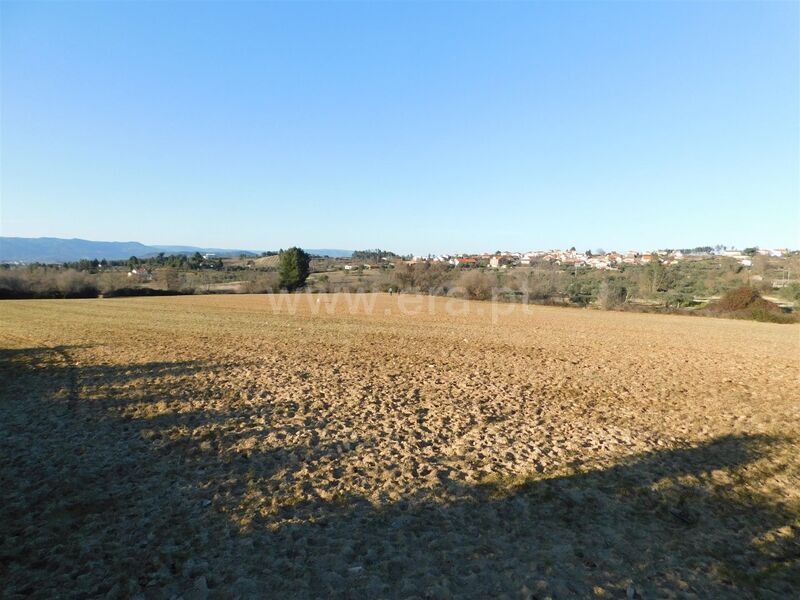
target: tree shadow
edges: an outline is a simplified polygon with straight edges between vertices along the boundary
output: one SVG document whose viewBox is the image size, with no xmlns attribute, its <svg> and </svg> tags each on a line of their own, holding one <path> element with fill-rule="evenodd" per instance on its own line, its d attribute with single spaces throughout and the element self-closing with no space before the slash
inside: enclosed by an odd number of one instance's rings
<svg viewBox="0 0 800 600">
<path fill-rule="evenodd" d="M 71 347 L 0 350 L 0 534 L 0 571 L 6 597 L 128 597 L 425 598 L 557 598 L 612 597 L 787 598 L 800 587 L 798 502 L 752 484 L 775 475 L 783 465 L 769 458 L 794 441 L 758 435 L 725 436 L 697 446 L 666 449 L 635 456 L 609 467 L 569 463 L 560 472 L 488 477 L 478 486 L 443 477 L 437 486 L 392 498 L 348 491 L 335 481 L 349 469 L 364 469 L 371 439 L 329 439 L 294 413 L 292 403 L 255 399 L 227 402 L 231 390 L 214 387 L 219 366 L 198 361 L 76 366 L 70 358 Z M 375 481 L 391 485 L 390 466 L 379 462 Z M 321 465 L 330 480 L 326 488 L 308 473 Z"/>
</svg>

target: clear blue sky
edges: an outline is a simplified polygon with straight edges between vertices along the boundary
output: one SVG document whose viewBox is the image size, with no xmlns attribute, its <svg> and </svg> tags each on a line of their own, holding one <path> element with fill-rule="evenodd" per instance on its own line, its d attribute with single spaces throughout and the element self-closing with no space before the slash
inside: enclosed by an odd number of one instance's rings
<svg viewBox="0 0 800 600">
<path fill-rule="evenodd" d="M 283 247 L 382 248 L 415 253 L 565 247 L 618 249 L 692 246 L 704 244 L 800 246 L 800 15 L 798 2 L 610 3 L 396 3 L 2 2 L 2 26 L 2 234 L 263 249 Z"/>
</svg>

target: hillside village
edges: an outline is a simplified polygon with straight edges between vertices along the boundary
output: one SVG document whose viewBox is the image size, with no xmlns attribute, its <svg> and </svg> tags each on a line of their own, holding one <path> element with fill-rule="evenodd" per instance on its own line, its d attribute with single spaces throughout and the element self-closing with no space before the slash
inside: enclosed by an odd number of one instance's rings
<svg viewBox="0 0 800 600">
<path fill-rule="evenodd" d="M 500 252 L 494 253 L 415 256 L 406 262 L 411 264 L 423 262 L 445 263 L 458 267 L 486 267 L 499 269 L 517 266 L 528 266 L 539 261 L 565 266 L 588 267 L 603 270 L 617 270 L 624 265 L 645 265 L 655 260 L 665 265 L 675 264 L 685 260 L 697 260 L 718 257 L 733 259 L 745 267 L 751 267 L 755 256 L 765 256 L 773 258 L 785 258 L 791 253 L 788 249 L 765 249 L 751 248 L 744 250 L 731 249 L 675 250 L 663 250 L 648 252 L 630 250 L 624 253 L 599 251 L 595 253 L 589 251 L 579 252 L 572 248 L 568 250 L 536 250 L 523 253 L 517 252 Z"/>
<path fill-rule="evenodd" d="M 493 298 L 516 302 L 553 303 L 572 306 L 643 307 L 650 310 L 701 309 L 739 286 L 751 286 L 782 311 L 794 312 L 800 301 L 800 252 L 779 248 L 756 248 L 704 247 L 650 251 L 579 251 L 575 248 L 521 252 L 467 253 L 420 256 L 405 255 L 378 249 L 353 251 L 348 257 L 310 254 L 308 279 L 303 288 L 305 292 L 422 291 L 431 294 L 459 294 L 472 299 Z M 4 264 L 0 276 L 0 298 L 80 297 L 207 293 L 267 293 L 281 290 L 279 271 L 281 253 L 264 251 L 259 257 L 253 253 L 221 257 L 215 252 L 166 254 L 123 260 L 85 260 L 57 265 Z"/>
</svg>

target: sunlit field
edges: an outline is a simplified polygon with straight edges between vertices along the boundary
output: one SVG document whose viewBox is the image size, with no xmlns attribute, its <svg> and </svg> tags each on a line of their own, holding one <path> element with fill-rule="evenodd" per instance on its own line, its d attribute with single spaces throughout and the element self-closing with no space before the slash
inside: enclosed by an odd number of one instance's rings
<svg viewBox="0 0 800 600">
<path fill-rule="evenodd" d="M 197 296 L 125 299 L 6 301 L 0 309 L 0 575 L 3 597 L 222 598 L 788 598 L 800 588 L 800 326 L 689 317 L 504 305 L 429 297 L 311 294 L 288 296 Z"/>
</svg>

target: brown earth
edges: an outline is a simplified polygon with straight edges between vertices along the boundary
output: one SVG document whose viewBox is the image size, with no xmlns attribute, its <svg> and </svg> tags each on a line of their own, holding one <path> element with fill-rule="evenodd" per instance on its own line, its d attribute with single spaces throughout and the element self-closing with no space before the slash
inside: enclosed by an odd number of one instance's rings
<svg viewBox="0 0 800 600">
<path fill-rule="evenodd" d="M 0 589 L 1 597 L 292 598 L 789 598 L 800 586 L 800 326 L 701 318 L 503 305 L 427 297 L 365 295 L 223 296 L 4 302 L 0 309 Z"/>
</svg>

